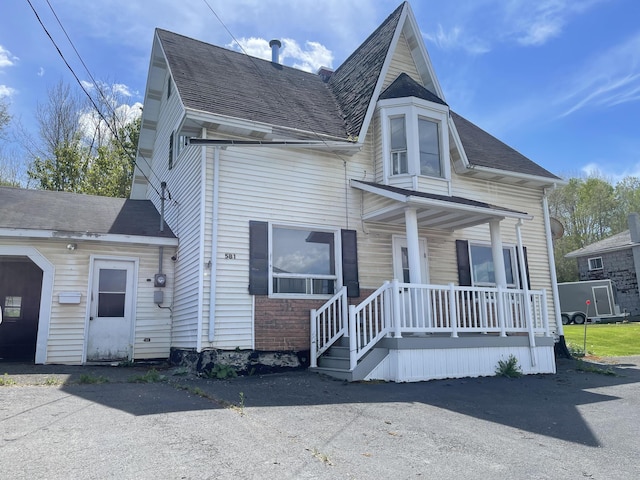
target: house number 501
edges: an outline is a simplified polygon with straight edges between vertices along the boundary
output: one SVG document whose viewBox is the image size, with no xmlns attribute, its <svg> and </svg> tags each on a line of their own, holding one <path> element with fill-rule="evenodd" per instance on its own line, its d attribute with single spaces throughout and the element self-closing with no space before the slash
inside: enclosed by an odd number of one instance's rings
<svg viewBox="0 0 640 480">
<path fill-rule="evenodd" d="M 225 259 L 230 260 L 235 260 L 236 258 L 236 254 L 234 253 L 225 253 Z"/>
</svg>

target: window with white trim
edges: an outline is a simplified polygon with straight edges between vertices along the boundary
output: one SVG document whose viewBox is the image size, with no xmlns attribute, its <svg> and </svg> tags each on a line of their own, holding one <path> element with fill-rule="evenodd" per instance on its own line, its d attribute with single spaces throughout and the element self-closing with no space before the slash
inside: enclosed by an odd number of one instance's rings
<svg viewBox="0 0 640 480">
<path fill-rule="evenodd" d="M 448 136 L 448 107 L 412 97 L 401 99 L 388 99 L 380 101 L 383 139 L 382 138 L 386 177 L 391 177 L 405 175 L 429 177 L 448 180 L 450 176 L 450 168 L 448 160 L 449 141 Z"/>
<path fill-rule="evenodd" d="M 486 245 L 472 244 L 470 242 L 469 247 L 471 274 L 472 280 L 474 286 L 496 286 L 495 273 L 495 269 L 493 259 L 492 248 Z M 516 287 L 518 282 L 517 275 L 515 247 L 503 247 L 503 252 L 506 275 L 506 282 L 508 287 Z"/>
<path fill-rule="evenodd" d="M 588 264 L 589 270 L 602 270 L 603 266 L 602 257 L 593 257 L 588 259 Z"/>
<path fill-rule="evenodd" d="M 271 233 L 271 266 L 270 270 L 272 294 L 331 295 L 335 293 L 338 279 L 337 275 L 336 250 L 338 231 L 284 226 L 273 226 Z"/>
</svg>

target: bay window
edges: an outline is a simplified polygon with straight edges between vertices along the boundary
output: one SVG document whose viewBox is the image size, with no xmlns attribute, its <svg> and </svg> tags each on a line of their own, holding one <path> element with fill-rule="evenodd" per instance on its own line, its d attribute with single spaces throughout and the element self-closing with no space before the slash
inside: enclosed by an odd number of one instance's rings
<svg viewBox="0 0 640 480">
<path fill-rule="evenodd" d="M 379 104 L 381 113 L 384 175 L 386 179 L 395 176 L 409 175 L 414 176 L 421 176 L 448 180 L 450 176 L 450 168 L 448 160 L 449 141 L 448 136 L 448 107 L 421 99 L 411 97 L 407 98 L 379 100 Z"/>
</svg>

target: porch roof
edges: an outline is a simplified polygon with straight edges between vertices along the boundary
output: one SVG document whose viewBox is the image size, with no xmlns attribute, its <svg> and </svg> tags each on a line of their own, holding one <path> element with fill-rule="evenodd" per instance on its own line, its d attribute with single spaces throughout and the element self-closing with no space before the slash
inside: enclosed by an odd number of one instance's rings
<svg viewBox="0 0 640 480">
<path fill-rule="evenodd" d="M 391 204 L 386 204 L 380 208 L 366 213 L 363 217 L 365 221 L 372 221 L 396 224 L 404 224 L 405 219 L 404 212 L 407 207 L 416 209 L 419 227 L 446 230 L 456 230 L 507 218 L 530 220 L 534 218 L 527 213 L 479 201 L 456 196 L 449 196 L 411 190 L 385 185 L 351 179 L 350 183 L 352 187 L 392 200 Z"/>
</svg>

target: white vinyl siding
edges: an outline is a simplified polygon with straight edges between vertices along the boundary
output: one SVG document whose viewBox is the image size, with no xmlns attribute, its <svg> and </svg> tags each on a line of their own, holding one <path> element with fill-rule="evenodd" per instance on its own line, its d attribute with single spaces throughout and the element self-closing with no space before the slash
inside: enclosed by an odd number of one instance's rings
<svg viewBox="0 0 640 480">
<path fill-rule="evenodd" d="M 202 291 L 199 286 L 204 264 L 204 253 L 201 248 L 202 240 L 200 235 L 208 233 L 206 229 L 201 234 L 201 195 L 206 179 L 201 178 L 202 148 L 193 146 L 185 147 L 176 155 L 176 143 L 180 137 L 175 132 L 177 119 L 181 118 L 183 110 L 179 95 L 173 93 L 168 99 L 164 97 L 161 104 L 154 147 L 153 174 L 149 175 L 150 183 L 160 192 L 160 181 L 166 181 L 167 191 L 165 203 L 165 222 L 179 239 L 179 248 L 175 265 L 175 302 L 173 306 L 172 339 L 172 346 L 184 348 L 196 348 L 198 336 L 198 318 L 203 315 L 204 302 Z M 157 210 L 161 211 L 160 197 L 151 185 L 147 187 L 147 198 L 153 202 Z M 169 138 L 174 133 L 174 160 L 172 170 L 168 169 Z"/>
<path fill-rule="evenodd" d="M 134 316 L 134 343 L 133 350 L 134 360 L 157 358 L 168 358 L 171 340 L 171 317 L 168 309 L 160 309 L 154 302 L 153 293 L 156 289 L 153 285 L 153 275 L 158 272 L 159 246 L 140 246 L 125 244 L 110 244 L 93 241 L 74 240 L 78 245 L 77 249 L 71 253 L 66 247 L 70 239 L 56 240 L 33 240 L 2 238 L 0 244 L 4 246 L 17 245 L 34 247 L 50 262 L 54 265 L 55 270 L 47 346 L 46 363 L 71 364 L 82 364 L 88 317 L 88 308 L 90 255 L 99 258 L 138 258 L 137 295 L 133 306 Z M 175 247 L 164 247 L 163 272 L 167 273 L 167 286 L 162 289 L 164 293 L 164 306 L 171 306 L 174 278 L 171 257 L 175 252 Z M 80 304 L 61 304 L 58 300 L 60 294 L 67 292 L 81 292 Z"/>
</svg>

